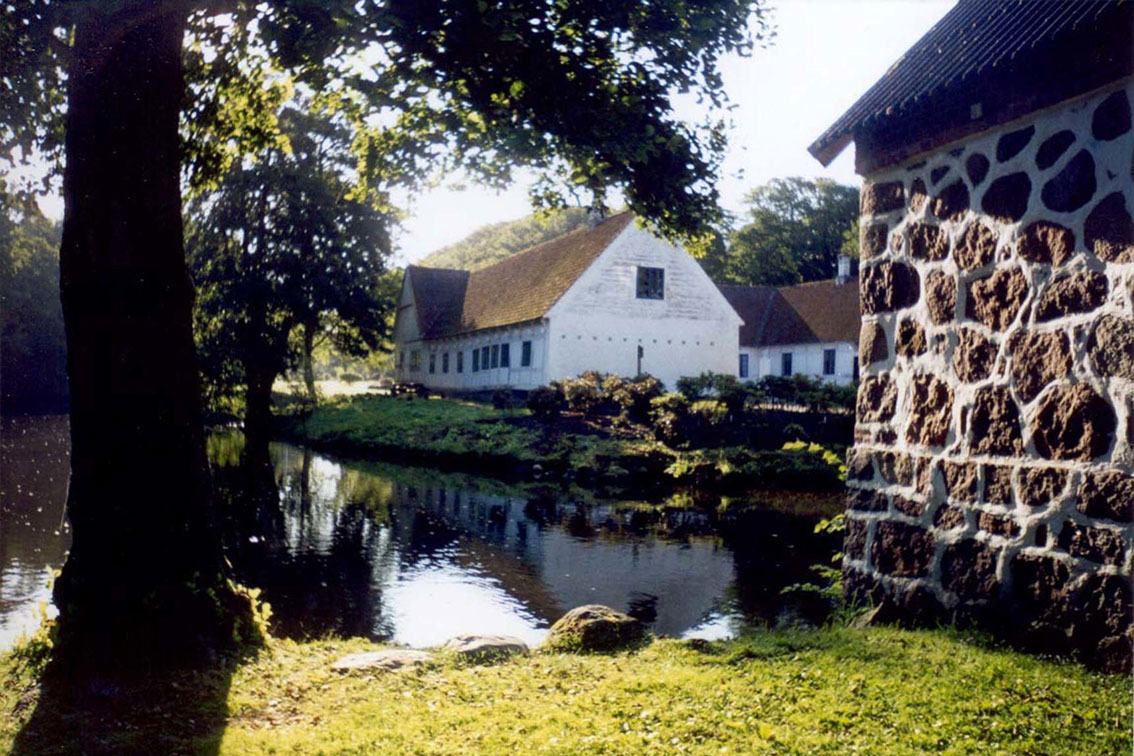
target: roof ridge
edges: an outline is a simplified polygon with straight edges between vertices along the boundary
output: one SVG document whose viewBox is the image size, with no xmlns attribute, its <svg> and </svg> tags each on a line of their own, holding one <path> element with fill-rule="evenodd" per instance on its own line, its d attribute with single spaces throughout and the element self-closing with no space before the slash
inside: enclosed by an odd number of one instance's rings
<svg viewBox="0 0 1134 756">
<path fill-rule="evenodd" d="M 571 236 L 587 234 L 596 230 L 608 223 L 625 215 L 631 214 L 631 210 L 626 210 L 606 218 L 593 226 L 581 226 L 568 232 L 515 252 L 491 264 L 472 271 L 466 271 L 471 274 L 485 272 L 545 247 L 554 243 L 559 243 Z"/>
</svg>

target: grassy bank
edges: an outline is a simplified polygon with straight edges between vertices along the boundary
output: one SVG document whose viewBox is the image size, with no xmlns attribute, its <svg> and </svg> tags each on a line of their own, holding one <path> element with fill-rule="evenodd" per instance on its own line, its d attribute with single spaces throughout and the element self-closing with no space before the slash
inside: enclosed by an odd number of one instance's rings
<svg viewBox="0 0 1134 756">
<path fill-rule="evenodd" d="M 654 439 L 644 426 L 607 420 L 594 421 L 568 415 L 549 421 L 536 419 L 525 409 L 499 410 L 487 405 L 441 399 L 411 399 L 379 396 L 339 397 L 319 406 L 308 415 L 292 414 L 282 416 L 278 427 L 283 438 L 342 454 L 364 456 L 402 463 L 441 465 L 451 469 L 515 480 L 554 480 L 594 487 L 666 490 L 683 484 L 724 491 L 740 491 L 748 489 L 835 490 L 841 485 L 836 468 L 819 453 L 807 450 L 757 450 L 741 447 L 676 450 Z"/>
<path fill-rule="evenodd" d="M 0 752 L 7 752 L 35 709 L 35 726 L 22 735 L 21 753 L 86 752 L 417 754 L 840 754 L 1111 754 L 1129 751 L 1131 710 L 1128 678 L 1096 674 L 1067 663 L 1047 661 L 989 647 L 947 631 L 836 628 L 810 632 L 774 632 L 722 643 L 656 642 L 640 651 L 596 656 L 539 653 L 488 667 L 466 667 L 447 659 L 433 668 L 391 673 L 334 673 L 327 665 L 342 654 L 372 648 L 366 641 L 277 642 L 256 658 L 227 671 L 170 680 L 148 688 L 118 692 L 89 712 L 63 714 L 57 701 L 42 699 L 33 672 L 10 657 L 0 657 Z"/>
</svg>

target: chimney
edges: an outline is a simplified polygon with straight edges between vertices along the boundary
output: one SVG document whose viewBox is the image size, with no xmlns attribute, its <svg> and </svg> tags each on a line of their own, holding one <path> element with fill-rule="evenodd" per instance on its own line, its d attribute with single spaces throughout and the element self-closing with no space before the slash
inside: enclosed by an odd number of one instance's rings
<svg viewBox="0 0 1134 756">
<path fill-rule="evenodd" d="M 839 286 L 844 284 L 850 279 L 851 259 L 849 256 L 840 254 L 837 259 L 837 271 L 836 282 Z"/>
</svg>

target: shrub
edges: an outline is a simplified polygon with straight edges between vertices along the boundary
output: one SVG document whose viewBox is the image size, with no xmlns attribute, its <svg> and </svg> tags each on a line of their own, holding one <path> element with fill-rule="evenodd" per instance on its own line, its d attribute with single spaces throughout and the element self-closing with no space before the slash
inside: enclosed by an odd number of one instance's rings
<svg viewBox="0 0 1134 756">
<path fill-rule="evenodd" d="M 687 442 L 689 403 L 683 394 L 677 393 L 665 393 L 650 400 L 650 415 L 652 427 L 655 437 L 664 443 L 674 446 Z"/>
<path fill-rule="evenodd" d="M 679 378 L 676 383 L 676 390 L 690 402 L 694 402 L 698 400 L 706 397 L 712 386 L 713 374 L 706 372 L 696 377 L 686 376 Z"/>
<path fill-rule="evenodd" d="M 663 384 L 655 378 L 647 374 L 643 374 L 630 381 L 619 378 L 617 382 L 611 381 L 615 376 L 608 377 L 603 386 L 608 399 L 613 402 L 620 408 L 622 416 L 635 422 L 644 423 L 650 421 L 651 401 L 663 394 Z M 608 392 L 608 381 L 614 390 Z"/>
<path fill-rule="evenodd" d="M 527 399 L 527 406 L 536 417 L 542 419 L 550 419 L 557 418 L 563 410 L 565 404 L 562 387 L 559 383 L 553 382 L 551 385 L 538 387 L 529 392 Z"/>
<path fill-rule="evenodd" d="M 361 376 L 355 373 L 349 372 L 345 372 L 341 374 L 340 379 L 344 382 L 351 383 L 363 380 Z"/>
<path fill-rule="evenodd" d="M 563 393 L 568 406 L 571 410 L 579 412 L 588 417 L 592 416 L 597 408 L 601 399 L 600 385 L 601 379 L 597 373 L 590 372 L 600 380 L 593 380 L 586 374 L 577 379 L 569 379 L 563 382 Z"/>
<path fill-rule="evenodd" d="M 698 420 L 711 428 L 721 426 L 727 421 L 729 413 L 728 407 L 724 402 L 714 399 L 706 399 L 692 403 L 689 408 L 689 413 Z"/>
</svg>

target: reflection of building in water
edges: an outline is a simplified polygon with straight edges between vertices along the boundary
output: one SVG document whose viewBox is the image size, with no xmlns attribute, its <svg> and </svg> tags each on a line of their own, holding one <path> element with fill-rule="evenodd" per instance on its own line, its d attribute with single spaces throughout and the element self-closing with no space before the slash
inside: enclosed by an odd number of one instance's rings
<svg viewBox="0 0 1134 756">
<path fill-rule="evenodd" d="M 393 490 L 398 509 L 412 507 L 440 518 L 467 536 L 460 545 L 461 558 L 497 578 L 508 592 L 525 603 L 540 619 L 551 623 L 566 610 L 586 603 L 598 603 L 631 612 L 651 623 L 656 632 L 676 635 L 697 624 L 712 611 L 734 576 L 732 553 L 708 538 L 694 538 L 675 543 L 648 536 L 617 533 L 623 518 L 607 504 L 581 509 L 554 504 L 554 524 L 529 517 L 527 499 L 462 490 L 398 483 Z M 568 527 L 558 524 L 575 516 L 586 520 Z M 575 535 L 584 528 L 596 535 Z"/>
</svg>

